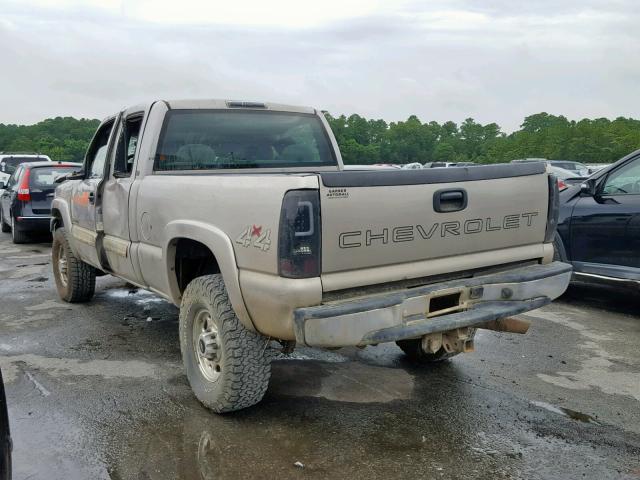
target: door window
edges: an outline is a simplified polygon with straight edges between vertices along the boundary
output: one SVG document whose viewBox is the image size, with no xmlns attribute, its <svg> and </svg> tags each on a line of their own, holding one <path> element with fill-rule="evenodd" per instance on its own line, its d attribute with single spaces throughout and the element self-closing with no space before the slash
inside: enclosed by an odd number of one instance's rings
<svg viewBox="0 0 640 480">
<path fill-rule="evenodd" d="M 112 120 L 101 126 L 93 140 L 87 153 L 85 165 L 88 165 L 88 178 L 102 178 L 104 175 L 104 170 L 107 153 L 110 134 L 113 127 L 114 121 Z"/>
<path fill-rule="evenodd" d="M 640 194 L 640 157 L 633 160 L 610 174 L 606 180 L 601 194 L 609 195 Z"/>
<path fill-rule="evenodd" d="M 119 177 L 130 176 L 133 169 L 135 155 L 142 122 L 142 116 L 138 116 L 128 117 L 120 131 L 113 171 Z"/>
</svg>

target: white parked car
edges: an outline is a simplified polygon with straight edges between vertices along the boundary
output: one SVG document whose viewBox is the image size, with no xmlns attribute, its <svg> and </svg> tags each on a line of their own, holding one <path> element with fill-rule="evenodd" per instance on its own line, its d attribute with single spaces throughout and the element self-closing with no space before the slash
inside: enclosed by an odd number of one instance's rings
<svg viewBox="0 0 640 480">
<path fill-rule="evenodd" d="M 416 162 L 412 163 L 406 164 L 401 167 L 403 169 L 407 169 L 411 170 L 416 169 L 421 169 L 423 168 L 422 164 L 418 162 Z"/>
<path fill-rule="evenodd" d="M 9 178 L 20 164 L 28 162 L 43 161 L 53 161 L 47 155 L 35 154 L 31 153 L 27 154 L 19 153 L 6 153 L 2 152 L 0 155 L 0 182 L 6 184 Z"/>
</svg>

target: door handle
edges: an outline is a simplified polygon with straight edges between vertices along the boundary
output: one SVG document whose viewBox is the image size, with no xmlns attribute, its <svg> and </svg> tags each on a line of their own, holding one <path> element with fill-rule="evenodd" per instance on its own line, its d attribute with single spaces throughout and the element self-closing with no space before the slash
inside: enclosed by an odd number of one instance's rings
<svg viewBox="0 0 640 480">
<path fill-rule="evenodd" d="M 88 197 L 89 203 L 93 204 L 95 200 L 95 194 L 92 190 L 90 193 L 89 191 Z"/>
<path fill-rule="evenodd" d="M 446 213 L 454 212 L 464 210 L 467 205 L 467 194 L 465 190 L 460 188 L 450 189 L 439 190 L 434 193 L 433 200 L 433 208 L 435 212 Z"/>
</svg>

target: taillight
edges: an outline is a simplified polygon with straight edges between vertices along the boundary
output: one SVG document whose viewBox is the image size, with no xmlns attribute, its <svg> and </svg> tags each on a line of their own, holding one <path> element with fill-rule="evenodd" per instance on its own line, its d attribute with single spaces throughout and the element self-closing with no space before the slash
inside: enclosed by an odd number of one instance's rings
<svg viewBox="0 0 640 480">
<path fill-rule="evenodd" d="M 556 230 L 559 214 L 559 181 L 554 175 L 548 175 L 548 209 L 547 222 L 544 242 L 549 243 L 553 240 Z"/>
<path fill-rule="evenodd" d="M 568 186 L 564 181 L 558 178 L 557 180 L 558 190 L 561 191 L 562 191 L 569 187 Z"/>
<path fill-rule="evenodd" d="M 22 178 L 19 186 L 17 192 L 17 199 L 21 201 L 25 201 L 27 202 L 31 200 L 30 195 L 29 185 L 30 169 L 26 169 Z"/>
<path fill-rule="evenodd" d="M 291 278 L 306 278 L 320 276 L 321 246 L 321 240 L 319 190 L 293 190 L 287 192 L 284 197 L 282 206 L 279 229 L 278 251 L 279 255 L 279 274 L 284 277 Z"/>
</svg>

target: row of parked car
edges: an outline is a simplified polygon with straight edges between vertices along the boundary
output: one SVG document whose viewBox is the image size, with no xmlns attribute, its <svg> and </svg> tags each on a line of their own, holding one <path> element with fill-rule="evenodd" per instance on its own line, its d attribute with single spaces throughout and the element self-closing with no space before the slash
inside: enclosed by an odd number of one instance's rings
<svg viewBox="0 0 640 480">
<path fill-rule="evenodd" d="M 513 160 L 509 163 L 522 163 L 541 162 L 546 164 L 550 172 L 557 178 L 559 190 L 562 191 L 571 185 L 581 183 L 592 174 L 607 166 L 606 164 L 601 164 L 587 165 L 577 161 L 561 160 L 550 160 L 543 158 L 527 158 Z M 474 162 L 428 162 L 423 164 L 418 162 L 414 162 L 405 165 L 383 164 L 378 164 L 371 166 L 348 166 L 347 169 L 392 169 L 415 170 L 434 168 L 469 167 L 482 165 Z"/>
</svg>

